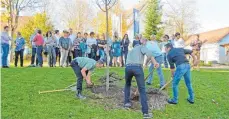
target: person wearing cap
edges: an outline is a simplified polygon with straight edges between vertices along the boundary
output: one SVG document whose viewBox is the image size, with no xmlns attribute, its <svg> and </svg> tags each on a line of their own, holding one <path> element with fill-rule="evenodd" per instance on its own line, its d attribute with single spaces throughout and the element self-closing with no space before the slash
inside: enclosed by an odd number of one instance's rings
<svg viewBox="0 0 229 119">
<path fill-rule="evenodd" d="M 184 48 L 185 47 L 185 43 L 183 39 L 181 37 L 180 33 L 177 32 L 175 35 L 174 46 L 176 48 Z"/>
<path fill-rule="evenodd" d="M 192 104 L 194 103 L 194 97 L 192 85 L 191 81 L 191 77 L 190 70 L 191 68 L 188 60 L 187 60 L 185 55 L 188 54 L 192 56 L 194 60 L 193 59 L 193 64 L 196 65 L 197 63 L 196 57 L 192 51 L 193 50 L 189 50 L 181 48 L 173 48 L 172 44 L 170 43 L 169 43 L 165 45 L 165 49 L 168 55 L 167 56 L 170 66 L 172 77 L 173 75 L 173 83 L 172 81 L 173 89 L 173 98 L 168 100 L 168 103 L 171 104 L 177 104 L 178 102 L 178 85 L 182 77 L 184 77 L 184 79 L 186 86 L 188 90 L 189 97 L 187 99 L 188 102 Z M 175 72 L 175 68 L 174 63 L 176 66 L 176 70 Z"/>
<path fill-rule="evenodd" d="M 77 92 L 76 97 L 80 99 L 85 99 L 86 97 L 82 95 L 82 88 L 83 78 L 86 82 L 88 88 L 89 86 L 89 88 L 93 86 L 94 85 L 91 81 L 91 74 L 93 70 L 97 67 L 102 67 L 103 65 L 103 60 L 98 60 L 97 62 L 93 59 L 85 57 L 78 57 L 72 60 L 74 61 L 71 62 L 71 66 L 74 71 L 75 74 L 77 78 L 77 86 L 76 88 Z"/>
<path fill-rule="evenodd" d="M 163 61 L 163 55 L 158 43 L 156 40 L 156 36 L 155 35 L 151 35 L 150 39 L 152 40 L 150 41 L 148 41 L 146 45 L 146 49 L 147 47 L 151 52 L 155 59 L 159 64 L 159 67 L 157 69 L 157 73 L 159 77 L 160 81 L 160 88 L 164 86 L 165 82 L 163 73 L 161 65 Z M 151 85 L 153 80 L 153 73 L 152 73 L 149 76 L 148 80 L 147 78 L 147 85 Z M 152 72 L 153 71 L 154 67 L 154 63 L 152 61 L 151 64 L 149 68 L 149 72 Z"/>
<path fill-rule="evenodd" d="M 71 39 L 67 36 L 69 36 L 69 32 L 66 30 L 63 31 L 64 35 L 64 36 L 59 39 L 59 43 L 61 55 L 60 64 L 61 67 L 65 67 L 66 65 L 68 54 L 69 51 L 71 47 Z"/>
<path fill-rule="evenodd" d="M 159 66 L 159 65 L 152 55 L 152 52 L 145 47 L 146 41 L 146 39 L 142 39 L 141 42 L 142 45 L 138 44 L 136 44 L 134 48 L 128 53 L 127 58 L 126 66 L 125 71 L 125 77 L 126 83 L 125 81 L 124 96 L 124 107 L 126 108 L 130 108 L 132 105 L 130 101 L 130 89 L 131 85 L 132 77 L 135 77 L 140 95 L 140 99 L 142 107 L 142 111 L 144 118 L 151 118 L 153 114 L 149 114 L 148 111 L 148 106 L 146 92 L 145 84 L 144 79 L 144 74 L 142 66 L 144 61 L 144 56 L 150 57 L 152 62 L 153 62 L 155 67 L 158 68 Z"/>
</svg>

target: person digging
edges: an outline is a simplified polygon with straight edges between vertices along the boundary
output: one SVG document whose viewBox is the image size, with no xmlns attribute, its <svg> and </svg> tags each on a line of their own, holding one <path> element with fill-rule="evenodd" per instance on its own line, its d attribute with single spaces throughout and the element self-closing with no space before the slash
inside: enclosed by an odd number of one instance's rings
<svg viewBox="0 0 229 119">
<path fill-rule="evenodd" d="M 94 87 L 92 86 L 94 85 L 91 81 L 91 72 L 97 67 L 102 67 L 104 62 L 102 61 L 104 60 L 100 60 L 96 62 L 95 60 L 85 57 L 78 57 L 72 60 L 74 61 L 71 62 L 71 66 L 74 71 L 75 74 L 77 78 L 77 86 L 76 88 L 77 92 L 76 97 L 80 99 L 86 99 L 86 97 L 82 95 L 82 87 L 83 79 L 85 80 L 88 88 Z"/>
<path fill-rule="evenodd" d="M 132 105 L 130 101 L 130 89 L 131 85 L 132 77 L 135 77 L 140 95 L 140 99 L 142 107 L 142 111 L 144 119 L 148 118 L 152 118 L 152 114 L 149 114 L 148 111 L 148 106 L 146 92 L 145 84 L 144 79 L 144 74 L 142 66 L 144 61 L 144 57 L 145 55 L 149 57 L 151 57 L 151 61 L 156 65 L 154 65 L 157 69 L 159 66 L 159 65 L 154 58 L 153 56 L 152 58 L 152 53 L 145 47 L 146 39 L 142 39 L 141 41 L 142 45 L 137 44 L 129 53 L 128 52 L 126 65 L 125 72 L 125 80 L 124 99 L 124 108 L 130 108 Z"/>
<path fill-rule="evenodd" d="M 173 48 L 172 44 L 170 43 L 169 43 L 165 45 L 165 49 L 168 55 L 167 56 L 170 66 L 172 76 L 173 76 L 172 86 L 173 90 L 173 98 L 168 100 L 168 103 L 171 104 L 177 104 L 178 102 L 178 85 L 182 77 L 184 77 L 184 79 L 186 86 L 188 90 L 189 96 L 187 99 L 188 102 L 192 104 L 194 103 L 194 97 L 192 85 L 191 81 L 190 70 L 191 68 L 188 60 L 187 60 L 185 55 L 188 54 L 192 56 L 194 60 L 193 61 L 194 66 L 198 65 L 196 64 L 198 63 L 194 54 L 191 50 L 189 50 L 181 48 Z M 175 72 L 175 68 L 174 63 L 176 66 L 176 70 Z"/>
</svg>

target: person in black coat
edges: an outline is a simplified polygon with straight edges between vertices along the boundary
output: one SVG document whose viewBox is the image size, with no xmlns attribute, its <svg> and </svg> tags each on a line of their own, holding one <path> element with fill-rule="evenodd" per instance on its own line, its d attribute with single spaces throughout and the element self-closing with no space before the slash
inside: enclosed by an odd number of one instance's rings
<svg viewBox="0 0 229 119">
<path fill-rule="evenodd" d="M 124 66 L 124 62 L 125 60 L 125 64 L 126 66 L 126 61 L 127 57 L 129 44 L 130 42 L 128 36 L 128 34 L 125 34 L 121 42 L 122 54 L 121 58 L 122 56 L 122 66 Z"/>
</svg>

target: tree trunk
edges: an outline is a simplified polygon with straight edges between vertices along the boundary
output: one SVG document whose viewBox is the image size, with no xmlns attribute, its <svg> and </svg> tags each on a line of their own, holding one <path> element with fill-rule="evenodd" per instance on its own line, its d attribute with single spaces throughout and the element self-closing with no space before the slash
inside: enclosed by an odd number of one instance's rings
<svg viewBox="0 0 229 119">
<path fill-rule="evenodd" d="M 106 33 L 107 47 L 106 53 L 107 55 L 107 65 L 106 74 L 107 72 L 106 76 L 107 74 L 106 79 L 106 91 L 110 90 L 109 89 L 109 60 L 110 58 L 109 53 L 108 49 L 109 51 L 108 37 L 108 32 L 109 34 L 108 27 L 109 29 L 108 18 L 108 11 L 107 4 L 107 0 L 105 0 L 106 15 Z"/>
</svg>

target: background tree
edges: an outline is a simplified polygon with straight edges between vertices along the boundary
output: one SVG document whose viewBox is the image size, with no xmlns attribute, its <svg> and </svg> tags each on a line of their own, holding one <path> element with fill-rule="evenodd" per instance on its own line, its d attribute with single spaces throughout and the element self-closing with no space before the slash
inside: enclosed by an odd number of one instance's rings
<svg viewBox="0 0 229 119">
<path fill-rule="evenodd" d="M 98 12 L 96 17 L 94 17 L 93 21 L 93 25 L 92 25 L 96 33 L 100 34 L 105 33 L 106 33 L 106 14 L 104 12 L 100 11 Z M 109 36 L 112 36 L 112 21 L 111 20 L 107 21 L 109 22 L 109 28 L 108 26 L 109 30 L 108 29 L 109 32 Z M 111 15 L 109 14 L 108 18 L 111 19 Z"/>
<path fill-rule="evenodd" d="M 44 35 L 47 31 L 49 31 L 53 30 L 53 26 L 50 21 L 49 18 L 48 18 L 46 13 L 45 12 L 43 13 L 39 13 L 35 14 L 31 20 L 23 27 L 19 30 L 22 34 L 23 37 L 25 38 L 27 45 L 31 47 L 30 40 L 30 36 L 35 32 L 33 31 L 37 28 L 41 30 Z"/>
<path fill-rule="evenodd" d="M 89 30 L 91 24 L 95 13 L 92 6 L 87 2 L 89 1 L 83 0 L 70 0 L 67 2 L 62 3 L 64 4 L 63 8 L 61 15 L 67 26 L 67 27 L 71 28 L 70 27 L 76 31 L 85 31 Z"/>
<path fill-rule="evenodd" d="M 196 10 L 195 5 L 196 7 L 196 1 L 194 0 L 166 0 L 163 7 L 164 11 L 165 20 L 166 28 L 166 32 L 171 34 L 176 32 L 180 32 L 182 37 L 185 39 L 186 39 L 188 35 L 194 33 L 199 27 L 200 26 L 196 19 Z"/>
<path fill-rule="evenodd" d="M 28 9 L 33 9 L 37 8 L 41 6 L 41 0 L 1 0 L 1 7 L 7 8 L 5 9 L 7 10 L 4 14 L 6 15 L 4 15 L 8 22 L 8 24 L 10 28 L 10 34 L 12 38 L 14 33 L 18 25 L 18 21 L 20 13 L 25 10 Z"/>
<path fill-rule="evenodd" d="M 157 37 L 157 39 L 161 39 L 160 38 L 163 33 L 163 30 L 161 26 L 161 21 L 162 15 L 161 8 L 159 2 L 159 0 L 148 0 L 146 6 L 147 4 L 145 14 L 146 15 L 145 22 L 145 28 L 144 37 L 148 39 L 149 39 L 152 34 L 155 34 Z"/>
<path fill-rule="evenodd" d="M 106 13 L 106 40 L 108 41 L 109 26 L 108 11 L 109 10 L 116 4 L 117 0 L 96 0 L 96 3 L 97 5 L 100 9 L 101 10 Z M 106 76 L 107 74 L 106 81 L 106 91 L 110 90 L 109 89 L 109 65 L 107 65 Z M 109 44 L 107 43 L 106 55 L 107 57 L 107 64 L 109 64 L 109 54 L 108 50 Z"/>
</svg>

